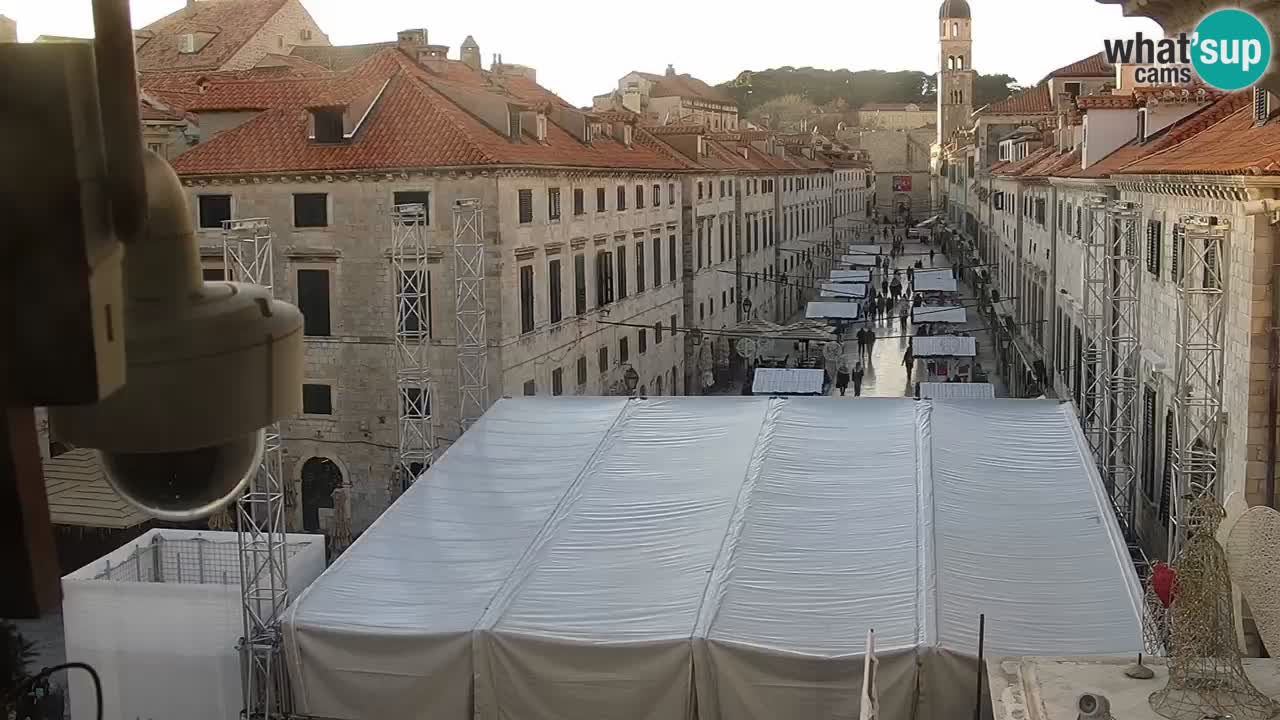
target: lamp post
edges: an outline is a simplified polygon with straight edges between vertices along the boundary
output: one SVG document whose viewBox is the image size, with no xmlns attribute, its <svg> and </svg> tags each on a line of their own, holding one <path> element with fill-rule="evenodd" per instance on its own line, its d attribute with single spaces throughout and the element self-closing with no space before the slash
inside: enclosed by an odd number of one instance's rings
<svg viewBox="0 0 1280 720">
<path fill-rule="evenodd" d="M 746 298 L 744 297 L 741 302 L 742 311 L 745 318 L 750 319 L 753 304 L 750 298 Z"/>
<path fill-rule="evenodd" d="M 628 365 L 623 375 L 623 381 L 628 396 L 634 395 L 640 379 L 638 373 L 633 366 Z"/>
</svg>

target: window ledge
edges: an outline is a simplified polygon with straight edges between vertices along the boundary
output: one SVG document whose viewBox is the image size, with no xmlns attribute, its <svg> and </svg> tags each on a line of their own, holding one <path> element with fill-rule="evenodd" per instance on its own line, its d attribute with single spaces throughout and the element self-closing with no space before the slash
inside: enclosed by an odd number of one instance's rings
<svg viewBox="0 0 1280 720">
<path fill-rule="evenodd" d="M 284 248 L 284 255 L 289 258 L 296 259 L 336 259 L 341 257 L 342 253 L 340 249 L 329 247 L 306 247 L 288 246 Z"/>
</svg>

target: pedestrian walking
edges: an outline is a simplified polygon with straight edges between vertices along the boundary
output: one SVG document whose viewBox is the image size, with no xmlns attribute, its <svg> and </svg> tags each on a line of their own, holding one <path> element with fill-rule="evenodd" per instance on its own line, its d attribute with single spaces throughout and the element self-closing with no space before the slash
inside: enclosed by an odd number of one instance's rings
<svg viewBox="0 0 1280 720">
<path fill-rule="evenodd" d="M 867 359 L 869 363 L 873 359 L 874 345 L 877 340 L 877 335 L 873 329 L 868 328 L 867 333 Z"/>
<path fill-rule="evenodd" d="M 932 267 L 934 264 L 935 251 L 932 247 L 929 252 L 929 256 L 930 266 Z"/>
<path fill-rule="evenodd" d="M 881 294 L 885 295 L 889 294 L 889 281 L 886 279 L 881 279 Z"/>
<path fill-rule="evenodd" d="M 836 387 L 839 392 L 840 396 L 845 396 L 850 379 L 850 372 L 847 366 L 842 364 L 837 372 L 836 381 Z M 860 368 L 861 364 L 859 361 L 858 365 Z"/>
<path fill-rule="evenodd" d="M 856 332 L 856 337 L 860 358 L 864 356 L 866 352 L 867 339 L 866 334 L 866 328 L 862 327 Z"/>
<path fill-rule="evenodd" d="M 862 384 L 864 375 L 863 365 L 860 361 L 855 364 L 852 374 L 852 379 L 854 386 L 855 397 L 860 397 L 861 395 Z"/>
<path fill-rule="evenodd" d="M 953 263 L 953 278 L 959 280 L 960 276 L 960 264 L 958 261 Z"/>
<path fill-rule="evenodd" d="M 895 277 L 889 287 L 891 297 L 895 303 L 902 292 L 902 285 L 900 280 L 896 277 Z"/>
<path fill-rule="evenodd" d="M 913 343 L 909 340 L 906 350 L 903 357 L 903 365 L 906 369 L 908 382 L 911 381 L 914 365 L 914 360 Z"/>
<path fill-rule="evenodd" d="M 908 267 L 906 272 L 908 284 L 913 287 L 914 279 L 914 267 Z"/>
</svg>

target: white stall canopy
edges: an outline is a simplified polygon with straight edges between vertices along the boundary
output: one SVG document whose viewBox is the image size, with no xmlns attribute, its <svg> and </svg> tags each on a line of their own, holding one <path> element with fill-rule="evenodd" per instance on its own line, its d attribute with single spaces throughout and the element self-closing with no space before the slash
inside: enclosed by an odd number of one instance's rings
<svg viewBox="0 0 1280 720">
<path fill-rule="evenodd" d="M 963 324 L 967 322 L 967 316 L 966 309 L 961 306 L 922 306 L 913 309 L 914 323 L 938 323 Z"/>
<path fill-rule="evenodd" d="M 870 271 L 864 270 L 841 270 L 837 269 L 830 272 L 830 279 L 835 282 L 850 283 L 848 282 L 859 283 L 865 283 L 870 282 Z"/>
<path fill-rule="evenodd" d="M 912 286 L 916 292 L 957 292 L 958 288 L 952 270 L 948 269 L 940 270 L 916 270 L 913 275 Z"/>
<path fill-rule="evenodd" d="M 976 357 L 976 338 L 969 336 L 943 336 L 917 336 L 912 339 L 913 354 L 917 357 Z"/>
<path fill-rule="evenodd" d="M 881 718 L 951 719 L 972 699 L 980 613 L 987 616 L 985 651 L 990 655 L 1134 655 L 1143 649 L 1141 589 L 1109 501 L 1069 405 L 1025 400 L 952 403 L 896 399 L 722 397 L 500 399 L 294 603 L 284 619 L 285 650 L 298 714 L 347 720 L 652 719 L 729 719 L 834 717 L 856 709 L 867 628 L 876 629 Z"/>
<path fill-rule="evenodd" d="M 873 254 L 848 254 L 842 256 L 841 263 L 852 266 L 874 267 L 876 263 L 876 256 Z"/>
<path fill-rule="evenodd" d="M 811 319 L 856 319 L 860 317 L 861 307 L 859 303 L 836 301 L 832 302 L 809 302 L 806 309 L 806 318 Z"/>
<path fill-rule="evenodd" d="M 887 252 L 881 245 L 877 244 L 865 245 L 867 244 L 853 244 L 848 247 L 848 255 L 861 256 L 872 256 L 885 254 Z"/>
<path fill-rule="evenodd" d="M 827 282 L 821 284 L 822 297 L 839 298 L 849 300 L 865 298 L 867 294 L 866 285 L 858 283 L 834 282 Z"/>
<path fill-rule="evenodd" d="M 919 384 L 919 398 L 924 399 L 947 400 L 987 400 L 995 398 L 995 392 L 994 385 L 987 383 L 947 383 L 925 382 Z"/>
<path fill-rule="evenodd" d="M 755 370 L 752 389 L 753 394 L 762 395 L 818 395 L 823 393 L 824 374 L 821 369 L 759 368 Z"/>
</svg>

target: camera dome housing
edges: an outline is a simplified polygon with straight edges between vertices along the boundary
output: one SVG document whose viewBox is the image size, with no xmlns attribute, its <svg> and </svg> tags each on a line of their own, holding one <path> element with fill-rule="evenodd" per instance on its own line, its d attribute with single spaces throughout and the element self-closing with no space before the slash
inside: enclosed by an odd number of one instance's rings
<svg viewBox="0 0 1280 720">
<path fill-rule="evenodd" d="M 203 282 L 192 219 L 177 176 L 163 159 L 148 151 L 145 158 L 149 216 L 146 234 L 126 249 L 124 333 L 127 368 L 124 387 L 94 405 L 50 408 L 50 420 L 59 437 L 75 445 L 99 449 L 109 481 L 125 499 L 162 520 L 187 521 L 209 515 L 242 493 L 262 457 L 262 427 L 300 412 L 303 347 L 302 315 L 296 307 L 271 297 L 264 287 L 228 282 Z"/>
</svg>

